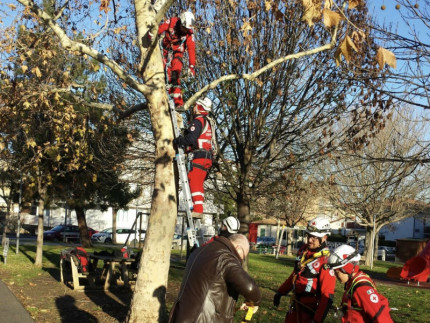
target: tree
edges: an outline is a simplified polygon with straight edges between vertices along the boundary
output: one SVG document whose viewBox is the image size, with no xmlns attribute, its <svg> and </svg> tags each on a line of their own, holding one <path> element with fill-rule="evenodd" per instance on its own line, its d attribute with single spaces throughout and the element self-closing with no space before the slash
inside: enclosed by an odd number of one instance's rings
<svg viewBox="0 0 430 323">
<path fill-rule="evenodd" d="M 155 171 L 153 196 L 151 206 L 151 216 L 141 263 L 137 280 L 128 320 L 133 322 L 142 321 L 148 322 L 163 321 L 165 317 L 165 296 L 171 244 L 176 218 L 177 195 L 175 190 L 172 161 L 175 154 L 172 146 L 173 132 L 168 108 L 164 75 L 160 52 L 156 40 L 148 41 L 147 35 L 149 31 L 156 35 L 157 27 L 167 10 L 172 4 L 173 0 L 160 0 L 155 2 L 159 11 L 154 10 L 149 0 L 139 0 L 117 3 L 103 0 L 100 5 L 96 28 L 92 29 L 93 25 L 82 23 L 93 20 L 85 20 L 95 12 L 94 3 L 80 2 L 54 2 L 54 12 L 50 13 L 41 9 L 40 1 L 18 0 L 25 8 L 25 13 L 33 16 L 36 21 L 49 27 L 55 34 L 63 48 L 72 53 L 97 60 L 114 73 L 118 79 L 129 92 L 138 91 L 147 100 L 122 112 L 122 116 L 144 108 L 149 108 L 155 144 Z M 341 15 L 329 9 L 337 10 L 343 6 L 336 6 L 327 0 L 327 7 L 324 12 L 325 17 L 324 21 L 332 36 L 327 42 L 315 49 L 306 50 L 273 61 L 263 68 L 253 74 L 234 74 L 225 76 L 205 87 L 188 100 L 184 107 L 189 107 L 202 93 L 222 82 L 241 79 L 253 81 L 261 74 L 290 59 L 303 57 L 334 48 L 337 43 L 337 26 L 341 21 Z M 103 41 L 108 36 L 123 43 L 123 48 L 133 48 L 137 45 L 140 53 L 137 66 L 132 62 L 126 62 L 120 57 L 113 57 Z M 321 7 L 319 1 L 305 1 L 296 9 L 304 11 L 303 20 L 311 26 L 317 21 L 321 21 Z M 351 38 L 345 36 L 337 56 L 339 60 L 342 54 L 346 60 L 350 60 L 353 47 Z M 73 37 L 74 32 L 84 27 L 88 30 L 87 43 Z M 135 37 L 128 39 L 121 38 L 132 26 L 136 26 Z M 357 6 L 357 1 L 349 1 L 349 10 Z M 248 29 L 249 21 L 245 21 L 243 31 Z M 65 20 L 67 24 L 61 24 L 66 16 L 71 18 Z M 288 6 L 287 0 L 282 6 Z M 273 10 L 268 6 L 268 11 Z"/>
<path fill-rule="evenodd" d="M 98 109 L 92 109 L 86 111 L 84 124 L 86 129 L 85 145 L 83 154 L 90 157 L 81 163 L 79 168 L 66 171 L 56 180 L 57 196 L 67 201 L 68 206 L 75 209 L 77 217 L 81 240 L 84 247 L 90 247 L 91 243 L 87 230 L 85 210 L 96 207 L 106 210 L 109 206 L 115 209 L 126 208 L 129 202 L 140 194 L 139 188 L 132 191 L 128 183 L 120 179 L 122 168 L 133 132 L 123 126 L 116 124 L 116 120 L 104 116 L 104 112 Z"/>
<path fill-rule="evenodd" d="M 5 77 L 2 98 L 5 103 L 0 112 L 4 121 L 1 131 L 4 135 L 2 142 L 6 142 L 2 155 L 9 155 L 14 167 L 21 170 L 23 177 L 31 191 L 32 197 L 39 202 L 38 247 L 35 265 L 41 266 L 43 237 L 43 214 L 45 205 L 60 197 L 68 200 L 70 195 L 65 188 L 65 177 L 70 180 L 66 183 L 71 185 L 79 183 L 80 193 L 84 187 L 94 187 L 94 183 L 100 184 L 104 174 L 106 179 L 98 193 L 100 200 L 110 197 L 111 201 L 115 200 L 122 205 L 118 194 L 113 198 L 108 191 L 112 185 L 121 186 L 122 197 L 126 197 L 128 190 L 123 184 L 118 184 L 118 177 L 113 169 L 124 159 L 122 152 L 126 149 L 129 142 L 129 133 L 116 125 L 115 121 L 102 110 L 86 107 L 85 102 L 91 102 L 94 91 L 89 94 L 82 93 L 79 101 L 75 99 L 81 85 L 84 84 L 95 89 L 104 86 L 98 79 L 91 80 L 94 74 L 91 70 L 96 68 L 93 63 L 89 68 L 86 62 L 75 59 L 65 60 L 66 55 L 53 41 L 52 35 L 35 28 L 27 20 L 27 25 L 20 26 L 15 54 L 10 56 L 11 72 Z M 75 203 L 83 246 L 90 246 L 90 242 L 83 210 L 83 200 L 75 198 Z M 87 189 L 84 200 L 91 200 L 91 195 Z M 69 85 L 73 85 L 74 91 L 64 89 Z M 71 175 L 80 173 L 79 181 Z M 116 149 L 117 156 L 111 150 Z M 108 145 L 115 142 L 114 147 Z"/>
<path fill-rule="evenodd" d="M 382 80 L 376 70 L 376 61 L 369 53 L 375 45 L 366 26 L 367 22 L 366 9 L 364 5 L 358 10 L 350 10 L 346 12 L 349 22 L 366 35 L 366 41 L 358 42 L 358 33 L 355 42 L 363 49 L 352 58 L 345 50 L 344 55 L 349 57 L 349 65 L 338 65 L 333 58 L 338 56 L 343 47 L 321 49 L 333 40 L 333 30 L 317 24 L 310 29 L 299 23 L 302 17 L 302 2 L 290 3 L 285 10 L 278 9 L 276 4 L 269 2 L 225 2 L 221 4 L 210 2 L 199 14 L 207 18 L 203 23 L 203 32 L 199 45 L 202 61 L 198 66 L 199 76 L 197 83 L 189 82 L 190 92 L 202 88 L 213 88 L 214 100 L 217 104 L 214 113 L 216 117 L 220 146 L 218 169 L 227 184 L 219 189 L 236 201 L 238 216 L 241 222 L 241 232 L 247 233 L 251 210 L 251 202 L 261 192 L 272 192 L 268 184 L 272 178 L 276 181 L 290 170 L 301 168 L 305 162 L 309 165 L 316 162 L 330 152 L 351 129 L 369 126 L 372 115 L 368 114 L 366 120 L 358 119 L 353 123 L 338 127 L 336 121 L 348 117 L 354 108 L 352 102 L 360 100 L 370 106 L 379 102 L 377 92 L 370 95 L 360 85 L 363 81 L 377 88 Z M 267 70 L 265 64 L 274 62 L 277 56 L 291 58 Z M 347 43 L 350 25 L 335 30 Z M 247 79 L 233 82 L 233 76 L 249 75 L 252 82 Z M 204 86 L 211 77 L 217 78 L 214 83 Z M 216 88 L 213 84 L 228 79 Z M 303 56 L 292 54 L 298 52 L 307 54 Z M 312 50 L 300 52 L 303 48 Z"/>
<path fill-rule="evenodd" d="M 378 34 L 387 49 L 391 50 L 398 60 L 399 69 L 388 71 L 389 80 L 383 90 L 384 94 L 387 98 L 401 103 L 426 109 L 430 106 L 430 97 L 428 89 L 429 79 L 430 73 L 428 67 L 430 56 L 430 44 L 429 40 L 430 30 L 430 5 L 429 1 L 422 1 L 398 0 L 389 5 L 393 7 L 396 6 L 396 12 L 395 23 L 391 22 L 376 22 L 374 27 Z"/>
<path fill-rule="evenodd" d="M 317 199 L 320 194 L 317 183 L 311 181 L 312 176 L 308 176 L 294 169 L 292 169 L 277 176 L 272 175 L 262 186 L 262 192 L 257 192 L 257 197 L 252 205 L 254 212 L 261 215 L 273 217 L 279 220 L 285 221 L 286 225 L 287 239 L 287 254 L 291 256 L 291 245 L 293 228 L 299 223 L 307 220 L 306 216 L 310 208 Z"/>
<path fill-rule="evenodd" d="M 417 214 L 424 205 L 424 200 L 428 170 L 420 165 L 420 163 L 408 161 L 407 156 L 414 154 L 421 149 L 421 144 L 425 139 L 427 125 L 419 122 L 419 118 L 415 119 L 412 112 L 406 113 L 406 109 L 399 109 L 386 124 L 384 129 L 373 138 L 366 142 L 360 150 L 344 148 L 334 152 L 325 169 L 320 171 L 325 173 L 327 186 L 326 192 L 330 193 L 329 197 L 334 206 L 343 211 L 346 217 L 361 219 L 360 224 L 366 227 L 366 242 L 368 250 L 374 248 L 376 254 L 378 246 L 373 244 L 374 238 L 383 226 L 388 224 Z M 393 153 L 406 157 L 404 162 L 391 161 L 390 157 Z M 373 263 L 372 252 L 368 252 L 366 256 L 366 265 Z"/>
</svg>

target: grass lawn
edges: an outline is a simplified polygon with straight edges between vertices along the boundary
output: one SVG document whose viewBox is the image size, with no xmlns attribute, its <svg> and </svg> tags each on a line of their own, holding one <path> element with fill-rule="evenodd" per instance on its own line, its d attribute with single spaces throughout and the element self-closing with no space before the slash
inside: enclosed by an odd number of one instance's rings
<svg viewBox="0 0 430 323">
<path fill-rule="evenodd" d="M 289 297 L 283 297 L 279 308 L 275 309 L 271 303 L 276 289 L 280 286 L 292 271 L 294 258 L 282 256 L 277 260 L 271 255 L 251 254 L 249 258 L 249 272 L 256 280 L 262 291 L 263 300 L 258 312 L 254 316 L 251 322 L 284 322 L 284 317 L 289 305 Z M 25 291 L 31 288 L 41 289 L 43 285 L 34 286 L 33 282 L 45 276 L 51 279 L 51 287 L 59 275 L 59 252 L 67 247 L 63 246 L 44 246 L 43 269 L 38 269 L 33 266 L 35 251 L 35 245 L 21 245 L 20 252 L 17 256 L 13 245 L 9 250 L 9 254 L 6 265 L 0 262 L 0 277 L 7 284 Z M 390 307 L 396 309 L 391 312 L 395 323 L 420 322 L 430 322 L 428 311 L 430 307 L 430 289 L 402 286 L 380 282 L 376 282 L 378 290 L 389 299 Z M 176 295 L 183 275 L 184 261 L 178 262 L 174 261 L 170 269 L 168 290 L 171 294 Z M 391 267 L 394 263 L 382 262 L 377 261 L 372 271 L 371 269 L 362 267 L 371 277 L 376 278 L 384 276 L 387 269 Z M 85 310 L 96 317 L 103 312 L 102 305 L 95 304 L 91 307 Z M 343 286 L 337 284 L 334 304 L 339 305 L 341 296 L 343 292 Z M 32 305 L 28 299 L 27 309 L 41 315 L 39 305 Z M 340 322 L 339 318 L 335 318 L 331 310 L 325 322 Z M 245 312 L 237 312 L 235 322 L 240 322 L 244 316 Z M 174 296 L 168 298 L 167 306 L 169 310 L 173 303 Z M 94 251 L 106 250 L 105 246 L 87 250 Z M 48 322 L 44 319 L 36 319 L 36 322 Z M 61 286 L 61 294 L 68 291 Z M 3 251 L 0 247 L 0 256 Z M 51 308 L 56 308 L 54 303 Z M 57 279 L 58 285 L 62 285 Z M 45 308 L 49 308 L 48 303 Z"/>
</svg>

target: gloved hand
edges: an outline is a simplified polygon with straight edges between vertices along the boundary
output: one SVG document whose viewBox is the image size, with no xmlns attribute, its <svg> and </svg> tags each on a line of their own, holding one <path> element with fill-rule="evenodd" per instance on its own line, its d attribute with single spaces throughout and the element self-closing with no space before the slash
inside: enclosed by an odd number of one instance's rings
<svg viewBox="0 0 430 323">
<path fill-rule="evenodd" d="M 280 303 L 281 298 L 283 295 L 281 293 L 277 292 L 274 296 L 273 301 L 273 305 L 276 307 L 278 307 Z"/>
<path fill-rule="evenodd" d="M 190 65 L 188 69 L 188 76 L 195 76 L 196 74 L 195 69 L 193 65 Z"/>
<path fill-rule="evenodd" d="M 243 303 L 240 307 L 239 309 L 241 310 L 245 310 L 245 311 L 249 309 L 247 308 L 251 307 L 247 304 L 245 303 Z M 253 306 L 253 314 L 255 314 L 258 310 L 259 307 L 257 306 Z"/>
</svg>

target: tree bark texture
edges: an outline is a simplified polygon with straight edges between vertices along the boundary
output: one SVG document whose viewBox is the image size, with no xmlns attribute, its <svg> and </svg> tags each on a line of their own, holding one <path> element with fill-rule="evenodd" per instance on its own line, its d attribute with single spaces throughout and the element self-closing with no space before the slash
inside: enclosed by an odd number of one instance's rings
<svg viewBox="0 0 430 323">
<path fill-rule="evenodd" d="M 113 208 L 112 226 L 112 241 L 115 245 L 116 241 L 117 235 L 116 236 L 117 222 L 117 209 L 115 208 Z"/>
<path fill-rule="evenodd" d="M 143 72 L 143 77 L 153 89 L 152 93 L 146 96 L 150 110 L 151 121 L 155 144 L 155 170 L 154 189 L 152 197 L 151 210 L 141 259 L 136 284 L 127 319 L 128 322 L 167 322 L 166 295 L 171 249 L 177 215 L 177 194 L 174 179 L 173 159 L 175 155 L 175 151 L 173 147 L 173 130 L 167 97 L 163 67 L 160 50 L 158 45 L 151 49 L 151 53 L 147 55 L 147 49 L 141 46 L 141 58 L 140 67 Z M 152 26 L 146 22 L 153 21 L 153 13 L 149 7 L 149 1 L 141 1 L 135 0 L 136 24 L 140 42 Z"/>
<path fill-rule="evenodd" d="M 90 248 L 92 245 L 89 237 L 86 219 L 85 213 L 85 209 L 82 207 L 75 207 L 75 211 L 76 213 L 78 226 L 79 228 L 81 243 L 84 248 Z"/>
<path fill-rule="evenodd" d="M 37 238 L 36 249 L 35 266 L 40 267 L 42 267 L 43 251 L 43 241 L 44 223 L 43 219 L 44 207 L 44 199 L 40 197 L 38 204 L 38 215 L 37 213 L 38 219 Z"/>
</svg>

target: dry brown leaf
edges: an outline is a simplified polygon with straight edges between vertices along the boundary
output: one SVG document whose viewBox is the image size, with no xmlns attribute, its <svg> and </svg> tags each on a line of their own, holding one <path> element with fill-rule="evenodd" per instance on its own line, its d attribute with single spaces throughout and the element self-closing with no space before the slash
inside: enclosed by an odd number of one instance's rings
<svg viewBox="0 0 430 323">
<path fill-rule="evenodd" d="M 32 71 L 39 79 L 42 75 L 39 68 L 37 67 L 36 67 L 32 69 Z"/>
<path fill-rule="evenodd" d="M 211 33 L 211 28 L 209 27 L 206 28 L 206 33 L 209 34 Z"/>
<path fill-rule="evenodd" d="M 302 0 L 303 5 L 304 9 L 304 13 L 301 21 L 305 21 L 308 25 L 309 26 L 313 26 L 315 21 L 317 21 L 321 19 L 321 10 L 322 0 Z"/>
<path fill-rule="evenodd" d="M 390 51 L 384 48 L 380 47 L 377 51 L 376 58 L 377 61 L 379 66 L 379 69 L 382 70 L 386 64 L 393 68 L 396 68 L 396 58 L 394 54 Z"/>
<path fill-rule="evenodd" d="M 348 9 L 353 9 L 357 7 L 357 6 L 361 4 L 361 0 L 350 0 L 349 2 Z"/>
<path fill-rule="evenodd" d="M 109 4 L 110 0 L 101 0 L 101 3 L 99 9 L 100 11 L 104 11 L 106 14 L 110 10 L 109 8 Z"/>
<path fill-rule="evenodd" d="M 326 0 L 324 3 L 324 8 L 327 9 L 331 9 L 333 6 L 334 5 L 333 0 Z"/>
<path fill-rule="evenodd" d="M 353 31 L 351 35 L 351 39 L 353 40 L 354 44 L 359 44 L 365 40 L 366 36 L 364 32 L 362 31 Z"/>
<path fill-rule="evenodd" d="M 28 70 L 28 66 L 24 65 L 22 65 L 21 68 L 23 73 L 24 73 Z"/>
<path fill-rule="evenodd" d="M 347 44 L 349 48 L 354 50 L 354 51 L 358 52 L 358 50 L 351 38 L 349 36 L 345 36 L 347 37 L 345 38 L 347 42 Z"/>
<path fill-rule="evenodd" d="M 244 18 L 243 22 L 244 21 L 242 26 L 240 30 L 240 31 L 244 33 L 244 35 L 247 35 L 250 30 L 251 32 L 252 28 L 250 24 L 248 20 L 247 22 Z"/>
<path fill-rule="evenodd" d="M 335 57 L 336 65 L 339 66 L 341 59 L 342 55 L 343 55 L 346 61 L 349 62 L 351 58 L 352 54 L 352 51 L 358 51 L 357 47 L 355 45 L 349 36 L 346 36 L 338 48 L 335 53 Z"/>
<path fill-rule="evenodd" d="M 340 23 L 339 22 L 343 20 L 343 17 L 339 14 L 336 12 L 332 11 L 328 9 L 323 9 L 323 17 L 324 25 L 327 27 L 331 27 L 335 26 Z"/>
<path fill-rule="evenodd" d="M 265 1 L 265 11 L 269 11 L 271 9 L 272 5 L 272 1 Z"/>
</svg>

